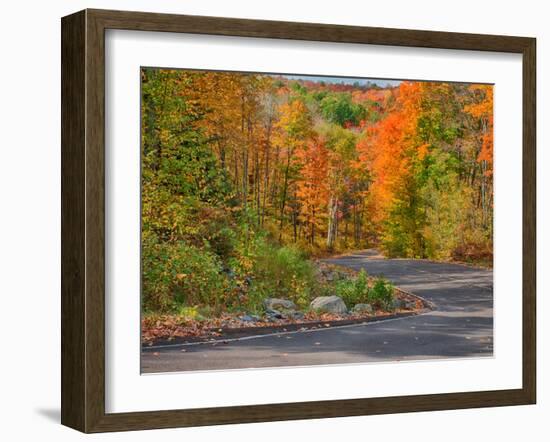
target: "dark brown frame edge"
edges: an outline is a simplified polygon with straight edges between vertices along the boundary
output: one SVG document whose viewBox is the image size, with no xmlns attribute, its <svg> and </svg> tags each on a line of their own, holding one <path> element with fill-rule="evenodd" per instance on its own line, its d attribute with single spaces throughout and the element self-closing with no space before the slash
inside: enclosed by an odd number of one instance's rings
<svg viewBox="0 0 550 442">
<path fill-rule="evenodd" d="M 348 416 L 528 404 L 536 401 L 536 165 L 536 42 L 534 38 L 317 24 L 100 10 L 84 10 L 62 19 L 62 337 L 62 396 L 61 423 L 84 432 L 114 431 Z M 104 180 L 105 127 L 104 122 L 104 34 L 106 29 L 118 29 L 286 39 L 518 53 L 523 55 L 523 383 L 521 389 L 293 403 L 109 414 L 105 413 L 105 393 L 104 214 L 105 185 Z"/>
</svg>

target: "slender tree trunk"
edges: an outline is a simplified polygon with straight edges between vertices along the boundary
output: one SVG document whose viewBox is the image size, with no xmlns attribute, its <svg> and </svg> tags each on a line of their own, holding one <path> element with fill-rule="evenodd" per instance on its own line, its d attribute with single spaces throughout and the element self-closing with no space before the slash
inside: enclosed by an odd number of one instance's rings
<svg viewBox="0 0 550 442">
<path fill-rule="evenodd" d="M 293 229 L 294 243 L 298 242 L 297 241 L 297 215 L 296 210 L 293 210 Z"/>
<path fill-rule="evenodd" d="M 242 202 L 244 207 L 246 208 L 247 206 L 248 194 L 248 146 L 247 144 L 245 150 L 243 150 L 243 159 L 242 182 Z"/>
<path fill-rule="evenodd" d="M 354 207 L 355 211 L 354 234 L 354 236 L 355 246 L 359 246 L 361 244 L 362 236 L 362 228 L 363 212 L 364 208 L 362 203 L 358 204 Z"/>
<path fill-rule="evenodd" d="M 273 160 L 274 167 L 272 167 L 273 172 L 273 176 L 271 180 L 271 184 L 270 199 L 271 204 L 275 205 L 277 193 L 278 193 L 278 182 L 280 179 L 278 175 L 278 169 L 280 154 L 280 148 L 277 143 Z"/>
<path fill-rule="evenodd" d="M 299 208 L 297 200 L 296 189 L 294 186 L 293 201 L 293 210 L 292 214 L 293 222 L 293 227 L 294 243 L 296 243 L 298 238 L 298 229 L 297 231 L 298 224 L 298 220 Z"/>
<path fill-rule="evenodd" d="M 487 169 L 487 161 L 483 160 L 482 163 L 482 194 L 481 192 L 482 198 L 482 222 L 483 228 L 487 227 L 488 214 L 487 181 L 487 175 L 486 177 Z"/>
<path fill-rule="evenodd" d="M 160 167 L 162 156 L 162 143 L 157 133 L 155 133 L 156 147 L 156 153 L 157 159 L 155 167 L 156 171 L 160 169 Z M 160 106 L 160 108 L 159 117 L 164 112 L 164 108 L 166 103 L 168 81 L 165 81 L 162 97 L 162 102 Z"/>
<path fill-rule="evenodd" d="M 270 118 L 268 125 L 265 146 L 265 151 L 264 182 L 263 199 L 262 203 L 261 218 L 261 225 L 263 226 L 265 222 L 266 211 L 266 207 L 269 190 L 269 177 L 270 155 L 270 145 L 271 131 L 272 123 Z"/>
<path fill-rule="evenodd" d="M 257 222 L 258 226 L 262 223 L 260 218 L 261 212 L 260 186 L 260 165 L 259 154 L 258 149 L 256 149 L 255 156 L 255 171 L 254 178 L 255 184 L 254 182 L 255 194 L 255 201 L 257 217 Z"/>
<path fill-rule="evenodd" d="M 354 204 L 353 207 L 353 244 L 356 248 L 358 243 L 357 238 L 357 204 Z"/>
<path fill-rule="evenodd" d="M 226 169 L 226 151 L 224 143 L 220 140 L 218 143 L 220 155 L 220 165 L 221 169 L 225 171 Z"/>
<path fill-rule="evenodd" d="M 314 245 L 315 237 L 315 207 L 316 206 L 312 205 L 311 228 L 311 234 L 310 239 L 312 247 Z"/>
<path fill-rule="evenodd" d="M 347 216 L 345 220 L 344 231 L 344 240 L 345 246 L 347 249 L 348 245 L 348 220 Z"/>
<path fill-rule="evenodd" d="M 250 138 L 250 125 L 249 118 L 248 122 L 245 114 L 245 98 L 243 94 L 242 98 L 241 119 L 241 131 L 245 140 L 245 145 L 243 149 L 242 156 L 242 163 L 243 168 L 242 173 L 242 203 L 245 209 L 247 207 L 248 197 L 248 175 L 249 171 L 248 166 L 248 161 Z M 244 136 L 245 130 L 245 124 L 247 131 L 246 136 Z"/>
<path fill-rule="evenodd" d="M 335 243 L 337 234 L 337 214 L 338 200 L 335 196 L 331 196 L 329 203 L 329 220 L 327 235 L 327 248 L 333 251 Z"/>
<path fill-rule="evenodd" d="M 236 147 L 234 150 L 234 187 L 236 190 L 237 195 L 235 196 L 238 198 L 240 197 L 239 184 L 239 177 L 238 156 L 238 152 Z"/>
<path fill-rule="evenodd" d="M 287 161 L 284 174 L 284 178 L 282 194 L 280 210 L 280 215 L 279 238 L 280 242 L 282 238 L 282 234 L 284 223 L 284 212 L 286 205 L 287 194 L 288 188 L 288 183 L 289 173 L 290 167 L 291 153 L 290 149 L 288 149 Z"/>
</svg>

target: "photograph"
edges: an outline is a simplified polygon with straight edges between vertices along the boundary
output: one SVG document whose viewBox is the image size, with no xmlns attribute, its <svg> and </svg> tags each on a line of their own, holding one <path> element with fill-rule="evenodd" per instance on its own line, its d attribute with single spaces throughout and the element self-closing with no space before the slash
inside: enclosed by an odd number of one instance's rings
<svg viewBox="0 0 550 442">
<path fill-rule="evenodd" d="M 383 5 L 347 0 L 336 2 L 190 0 L 186 1 L 25 0 L 4 3 L 2 91 L 1 256 L 2 329 L 5 347 L 0 384 L 2 415 L 0 441 L 75 442 L 284 442 L 366 438 L 386 442 L 538 442 L 549 438 L 550 383 L 538 374 L 550 372 L 550 295 L 550 196 L 550 124 L 550 86 L 550 27 L 543 1 L 462 3 L 445 8 L 437 0 L 397 1 Z"/>
<path fill-rule="evenodd" d="M 140 68 L 141 123 L 141 373 L 153 373 L 409 361 L 493 357 L 493 84 L 269 73 L 237 72 L 144 67 Z"/>
</svg>

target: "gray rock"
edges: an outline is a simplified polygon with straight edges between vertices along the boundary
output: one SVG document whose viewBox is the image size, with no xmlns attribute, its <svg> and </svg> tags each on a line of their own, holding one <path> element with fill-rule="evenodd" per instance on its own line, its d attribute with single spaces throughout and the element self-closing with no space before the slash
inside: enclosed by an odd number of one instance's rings
<svg viewBox="0 0 550 442">
<path fill-rule="evenodd" d="M 406 302 L 405 300 L 404 308 L 410 310 L 414 310 L 416 307 L 416 302 L 407 300 Z"/>
<path fill-rule="evenodd" d="M 393 308 L 396 309 L 408 310 L 412 310 L 416 308 L 416 303 L 413 301 L 407 300 L 395 299 L 393 302 Z"/>
<path fill-rule="evenodd" d="M 303 319 L 305 315 L 301 312 L 294 310 L 286 310 L 282 311 L 270 310 L 266 312 L 267 316 L 276 319 L 289 319 L 296 320 Z"/>
<path fill-rule="evenodd" d="M 246 315 L 241 316 L 240 319 L 245 322 L 256 322 L 260 320 L 260 317 L 256 315 L 248 314 L 244 314 Z"/>
<path fill-rule="evenodd" d="M 277 310 L 270 309 L 266 309 L 266 315 L 268 319 L 283 319 L 283 314 Z"/>
<path fill-rule="evenodd" d="M 304 314 L 302 312 L 296 311 L 291 311 L 285 314 L 286 319 L 287 318 L 290 319 L 299 320 L 304 318 Z"/>
<path fill-rule="evenodd" d="M 365 313 L 372 314 L 374 313 L 374 309 L 371 304 L 365 303 L 359 303 L 354 306 L 352 310 L 355 313 Z"/>
<path fill-rule="evenodd" d="M 340 297 L 334 295 L 332 296 L 324 296 L 315 298 L 311 303 L 310 306 L 315 311 L 332 313 L 341 314 L 347 312 L 347 308 L 344 302 Z"/>
<path fill-rule="evenodd" d="M 271 310 L 275 311 L 288 310 L 296 310 L 296 305 L 292 301 L 284 299 L 278 298 L 267 298 L 263 300 L 263 304 L 266 311 Z"/>
<path fill-rule="evenodd" d="M 400 299 L 394 299 L 393 302 L 393 306 L 392 304 L 393 309 L 404 309 L 405 307 L 405 301 L 404 301 Z"/>
</svg>

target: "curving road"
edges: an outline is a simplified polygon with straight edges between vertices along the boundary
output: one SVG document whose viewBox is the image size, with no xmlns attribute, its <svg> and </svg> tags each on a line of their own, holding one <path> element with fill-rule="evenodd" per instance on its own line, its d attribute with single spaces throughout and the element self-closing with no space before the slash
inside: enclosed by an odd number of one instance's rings
<svg viewBox="0 0 550 442">
<path fill-rule="evenodd" d="M 206 370 L 309 365 L 445 358 L 493 356 L 493 320 L 492 271 L 455 264 L 405 259 L 385 259 L 374 250 L 368 250 L 327 260 L 327 262 L 357 269 L 363 268 L 371 275 L 383 275 L 401 288 L 429 300 L 436 306 L 435 310 L 422 315 L 375 323 L 256 337 L 215 344 L 209 343 L 146 349 L 142 354 L 142 373 L 175 371 Z"/>
</svg>

